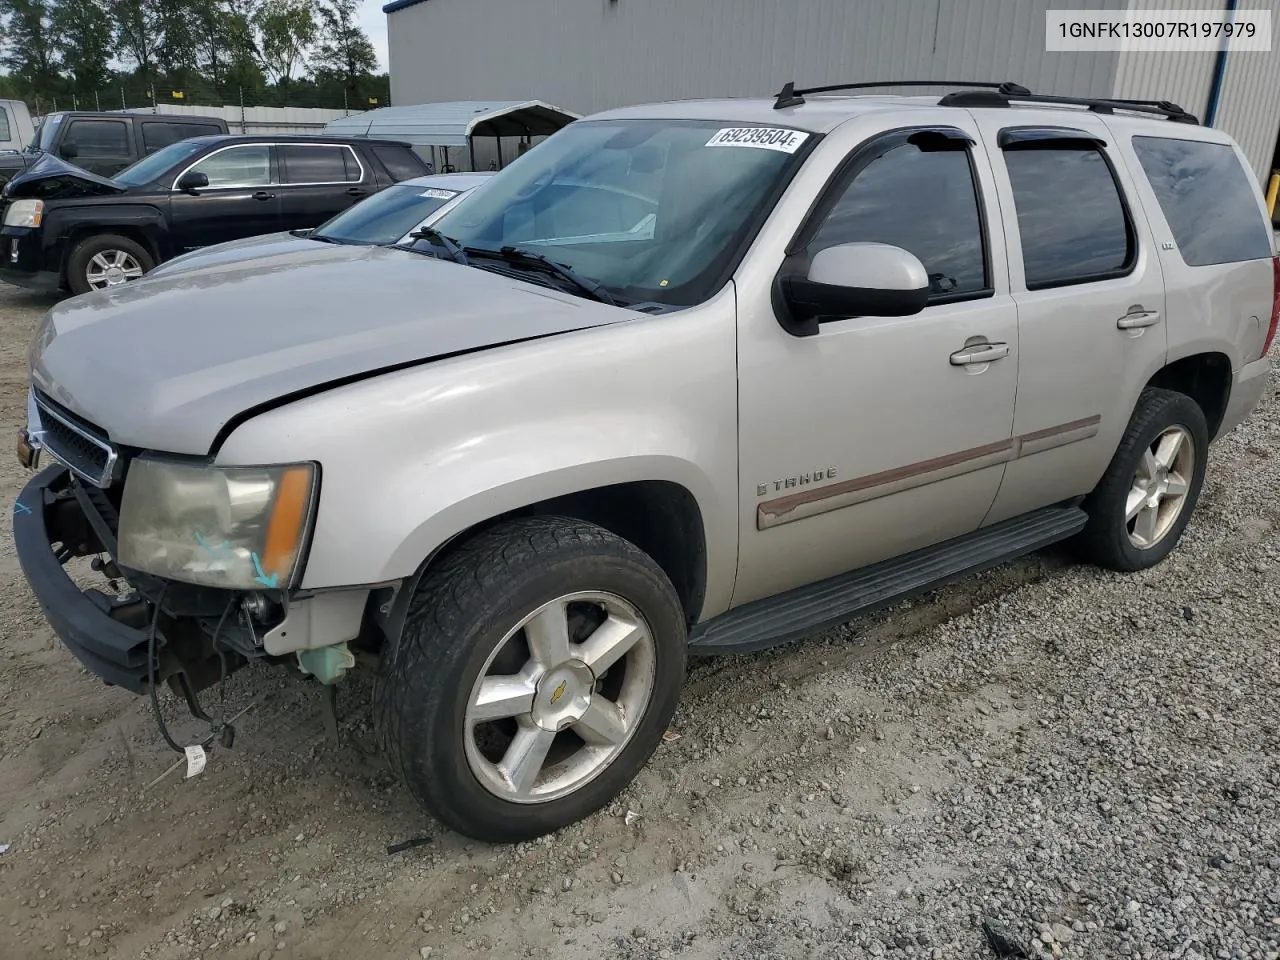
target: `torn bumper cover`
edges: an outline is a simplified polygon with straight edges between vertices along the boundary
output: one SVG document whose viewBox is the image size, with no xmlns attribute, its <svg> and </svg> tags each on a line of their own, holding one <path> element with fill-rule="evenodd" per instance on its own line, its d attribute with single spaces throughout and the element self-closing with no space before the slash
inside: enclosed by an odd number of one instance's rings
<svg viewBox="0 0 1280 960">
<path fill-rule="evenodd" d="M 59 464 L 43 469 L 25 487 L 13 510 L 13 532 L 19 563 L 51 626 L 69 649 L 89 670 L 108 683 L 139 693 L 146 692 L 151 671 L 148 659 L 149 631 L 154 606 L 137 596 L 125 600 L 92 588 L 83 590 L 69 576 L 63 564 L 73 556 L 93 552 L 94 533 L 71 489 L 69 472 Z"/>
</svg>

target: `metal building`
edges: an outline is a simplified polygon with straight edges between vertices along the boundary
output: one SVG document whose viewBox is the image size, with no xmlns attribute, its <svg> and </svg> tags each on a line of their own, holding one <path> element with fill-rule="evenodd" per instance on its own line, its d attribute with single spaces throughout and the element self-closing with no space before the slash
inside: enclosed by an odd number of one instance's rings
<svg viewBox="0 0 1280 960">
<path fill-rule="evenodd" d="M 801 85 L 892 79 L 1012 80 L 1040 93 L 1169 100 L 1236 137 L 1263 182 L 1272 168 L 1280 126 L 1280 12 L 1273 16 L 1271 52 L 1046 52 L 1046 10 L 1065 8 L 1080 10 L 1269 8 L 1273 0 L 768 0 L 394 0 L 387 5 L 392 102 L 402 104 L 460 100 L 543 100 L 582 114 L 628 104 L 681 98 L 771 95 L 790 79 Z"/>
</svg>

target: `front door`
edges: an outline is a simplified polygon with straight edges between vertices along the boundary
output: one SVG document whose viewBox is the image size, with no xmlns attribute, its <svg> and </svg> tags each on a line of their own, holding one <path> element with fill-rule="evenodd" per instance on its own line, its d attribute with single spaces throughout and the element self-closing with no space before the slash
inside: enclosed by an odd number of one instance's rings
<svg viewBox="0 0 1280 960">
<path fill-rule="evenodd" d="M 64 159 L 86 170 L 99 175 L 109 177 L 133 163 L 137 158 L 133 149 L 130 128 L 124 120 L 74 118 L 67 126 L 57 150 Z"/>
<path fill-rule="evenodd" d="M 205 173 L 209 181 L 208 186 L 189 193 L 175 189 L 171 191 L 170 224 L 172 239 L 176 252 L 281 230 L 278 188 L 272 172 L 271 145 L 256 143 L 235 145 L 216 150 L 187 169 L 193 172 Z"/>
<path fill-rule="evenodd" d="M 1133 178 L 1103 121 L 1082 113 L 1044 112 L 1030 119 L 993 115 L 1020 111 L 993 111 L 979 122 L 992 158 L 1010 250 L 1012 292 L 1018 309 L 1020 353 L 1014 435 L 1022 439 L 1020 456 L 1010 463 L 988 521 L 993 523 L 1045 505 L 1088 493 L 1103 475 L 1119 443 L 1143 386 L 1163 366 L 1166 353 L 1165 292 L 1159 259 L 1142 206 L 1137 201 Z"/>
<path fill-rule="evenodd" d="M 317 143 L 317 144 L 283 143 L 276 146 L 281 166 L 281 211 L 283 230 L 314 228 L 374 192 L 373 171 L 363 167 L 350 145 Z"/>
<path fill-rule="evenodd" d="M 1008 291 L 1006 258 L 989 163 L 977 144 L 976 126 L 958 110 L 938 110 L 936 126 L 853 138 L 822 199 L 787 249 L 812 254 L 834 244 L 871 240 L 903 247 L 922 259 L 935 291 L 924 312 L 904 318 L 856 317 L 823 323 L 814 336 L 792 337 L 777 321 L 767 288 L 739 285 L 740 559 L 734 606 L 973 531 L 981 524 L 996 495 L 1010 448 L 1018 362 L 1017 312 Z"/>
</svg>

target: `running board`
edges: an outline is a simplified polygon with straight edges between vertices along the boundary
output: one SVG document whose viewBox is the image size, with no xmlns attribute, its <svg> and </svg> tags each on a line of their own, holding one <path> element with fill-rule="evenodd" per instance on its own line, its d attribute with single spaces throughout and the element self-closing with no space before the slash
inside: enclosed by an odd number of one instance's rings
<svg viewBox="0 0 1280 960">
<path fill-rule="evenodd" d="M 735 608 L 695 627 L 690 636 L 690 654 L 701 655 L 750 652 L 800 639 L 818 631 L 1037 550 L 1070 537 L 1084 529 L 1088 515 L 1077 506 L 1061 506 L 1042 509 L 930 547 Z"/>
</svg>

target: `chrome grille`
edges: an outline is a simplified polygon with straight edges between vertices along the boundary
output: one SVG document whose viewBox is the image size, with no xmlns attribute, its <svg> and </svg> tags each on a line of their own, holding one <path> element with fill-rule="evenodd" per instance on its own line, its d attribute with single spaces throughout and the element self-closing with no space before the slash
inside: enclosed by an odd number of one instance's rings
<svg viewBox="0 0 1280 960">
<path fill-rule="evenodd" d="M 33 391 L 29 399 L 28 430 L 30 440 L 68 468 L 75 475 L 84 481 L 100 488 L 108 488 L 114 480 L 119 457 L 116 449 L 103 435 L 54 407 L 50 402 Z"/>
</svg>

